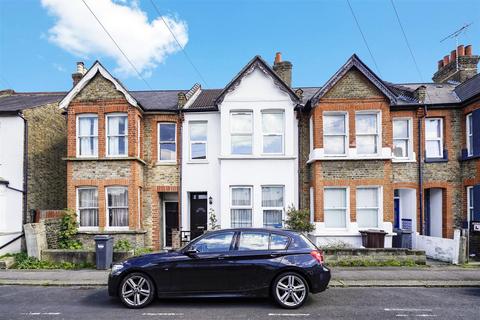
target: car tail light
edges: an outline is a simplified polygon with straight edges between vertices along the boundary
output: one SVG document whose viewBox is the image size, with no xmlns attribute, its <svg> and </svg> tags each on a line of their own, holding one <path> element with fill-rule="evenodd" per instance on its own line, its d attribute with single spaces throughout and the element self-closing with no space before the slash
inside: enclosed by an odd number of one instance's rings
<svg viewBox="0 0 480 320">
<path fill-rule="evenodd" d="M 320 250 L 314 250 L 316 251 L 311 251 L 311 256 L 321 264 L 323 265 L 324 263 L 324 259 L 323 252 Z"/>
</svg>

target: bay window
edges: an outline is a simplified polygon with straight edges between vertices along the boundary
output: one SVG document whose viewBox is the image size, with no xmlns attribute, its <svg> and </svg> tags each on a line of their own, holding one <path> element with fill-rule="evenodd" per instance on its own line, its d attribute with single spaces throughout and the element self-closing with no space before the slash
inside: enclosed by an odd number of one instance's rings
<svg viewBox="0 0 480 320">
<path fill-rule="evenodd" d="M 366 113 L 360 112 L 356 114 L 355 120 L 356 136 L 356 142 L 357 154 L 362 155 L 375 155 L 379 153 L 380 147 L 379 131 L 380 132 L 379 126 L 378 113 Z"/>
<path fill-rule="evenodd" d="M 443 158 L 443 118 L 425 118 L 425 142 L 426 158 Z"/>
<path fill-rule="evenodd" d="M 262 120 L 263 142 L 263 153 L 268 154 L 283 154 L 284 138 L 284 111 L 262 111 Z"/>
<path fill-rule="evenodd" d="M 88 115 L 77 115 L 77 156 L 83 156 L 87 157 L 89 156 L 94 157 L 98 156 L 98 115 Z"/>
<path fill-rule="evenodd" d="M 468 156 L 472 156 L 473 154 L 473 122 L 472 113 L 471 113 L 466 116 L 466 134 L 467 152 Z"/>
<path fill-rule="evenodd" d="M 269 228 L 282 228 L 282 221 L 284 205 L 284 186 L 262 186 L 262 201 L 263 221 L 264 227 Z"/>
<path fill-rule="evenodd" d="M 361 188 L 357 188 L 356 199 L 356 218 L 357 224 L 359 228 L 377 228 L 379 219 L 379 187 L 363 187 Z"/>
<path fill-rule="evenodd" d="M 252 227 L 252 187 L 231 187 L 231 228 Z"/>
<path fill-rule="evenodd" d="M 347 188 L 334 188 L 328 187 L 324 189 L 324 222 L 326 228 L 346 228 L 347 214 Z"/>
<path fill-rule="evenodd" d="M 411 119 L 403 119 L 393 119 L 393 154 L 394 158 L 399 159 L 407 159 L 412 156 L 412 152 L 413 146 L 412 148 L 411 127 Z"/>
<path fill-rule="evenodd" d="M 129 226 L 128 194 L 128 187 L 106 187 L 107 205 L 107 227 L 122 227 L 124 228 Z"/>
<path fill-rule="evenodd" d="M 323 113 L 323 138 L 324 154 L 329 155 L 346 155 L 348 146 L 347 113 L 338 114 L 340 113 Z"/>
<path fill-rule="evenodd" d="M 94 227 L 94 228 L 98 227 L 99 223 L 98 214 L 98 192 L 97 188 L 91 187 L 82 187 L 77 189 L 77 211 L 79 227 L 82 228 Z"/>
<path fill-rule="evenodd" d="M 128 119 L 126 114 L 112 114 L 106 116 L 107 121 L 107 156 L 127 156 L 128 152 Z"/>
<path fill-rule="evenodd" d="M 190 160 L 201 160 L 207 158 L 207 124 L 206 120 L 201 122 L 190 122 L 189 125 L 190 154 Z"/>
<path fill-rule="evenodd" d="M 231 143 L 231 153 L 243 155 L 248 154 L 252 154 L 253 132 L 253 125 L 252 112 L 248 111 L 244 112 L 232 112 L 230 121 Z"/>
<path fill-rule="evenodd" d="M 176 123 L 158 123 L 158 160 L 161 161 L 171 162 L 176 160 Z"/>
</svg>

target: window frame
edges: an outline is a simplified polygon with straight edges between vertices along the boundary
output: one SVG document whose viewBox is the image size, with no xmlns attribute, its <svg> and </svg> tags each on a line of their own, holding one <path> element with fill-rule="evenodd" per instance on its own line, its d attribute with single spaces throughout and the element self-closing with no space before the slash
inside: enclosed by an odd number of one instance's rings
<svg viewBox="0 0 480 320">
<path fill-rule="evenodd" d="M 99 153 L 99 144 L 98 146 L 99 138 L 99 132 L 98 128 L 99 122 L 99 118 L 98 114 L 94 113 L 84 113 L 80 114 L 76 114 L 76 156 L 79 158 L 97 158 Z M 97 131 L 96 135 L 80 136 L 80 132 L 79 134 L 80 128 L 80 118 L 96 118 L 97 120 Z M 96 151 L 94 155 L 81 155 L 80 152 L 80 140 L 81 138 L 85 138 L 88 137 L 96 137 L 97 141 L 97 146 Z"/>
<path fill-rule="evenodd" d="M 108 230 L 129 230 L 130 220 L 130 212 L 129 205 L 130 207 L 129 194 L 129 190 L 128 186 L 117 185 L 113 185 L 111 186 L 106 186 L 105 189 L 105 213 L 106 217 L 105 224 L 105 228 Z M 118 188 L 125 189 L 127 193 L 127 206 L 111 207 L 108 204 L 108 193 L 109 189 L 120 189 Z M 109 213 L 111 208 L 116 209 L 127 209 L 128 225 L 126 226 L 110 226 L 109 217 Z"/>
<path fill-rule="evenodd" d="M 242 156 L 251 156 L 254 152 L 254 115 L 253 110 L 234 110 L 230 111 L 230 120 L 229 124 L 230 136 L 230 153 L 231 155 Z M 234 117 L 233 116 L 237 114 L 249 114 L 251 118 L 251 124 L 250 133 L 242 133 L 234 132 L 232 129 L 232 125 Z M 250 136 L 251 144 L 251 152 L 249 153 L 234 153 L 233 150 L 233 146 L 232 137 L 234 137 L 235 136 Z"/>
<path fill-rule="evenodd" d="M 407 141 L 407 156 L 405 157 L 399 157 L 395 156 L 394 152 L 392 150 L 392 158 L 395 160 L 410 160 L 414 159 L 413 142 L 413 119 L 410 117 L 394 117 L 392 120 L 392 140 L 393 144 L 392 147 L 396 146 L 395 145 L 395 140 L 398 140 Z M 393 123 L 396 121 L 407 121 L 407 128 L 408 136 L 406 139 L 405 137 L 401 138 L 395 138 L 394 127 Z"/>
<path fill-rule="evenodd" d="M 140 158 L 141 158 L 141 118 L 139 117 L 137 117 L 136 126 L 137 124 L 137 157 Z"/>
<path fill-rule="evenodd" d="M 472 146 L 473 138 L 473 113 L 470 113 L 466 115 L 466 142 L 467 152 L 467 156 L 473 156 L 473 144 Z M 469 139 L 471 138 L 472 140 Z"/>
<path fill-rule="evenodd" d="M 81 186 L 76 188 L 76 212 L 77 216 L 76 218 L 78 225 L 78 230 L 85 231 L 93 230 L 94 231 L 98 230 L 100 226 L 100 220 L 99 213 L 100 215 L 99 205 L 99 201 L 98 203 L 99 198 L 98 187 L 96 186 Z M 80 208 L 80 199 L 79 194 L 80 194 L 79 190 L 92 190 L 90 189 L 95 189 L 97 194 L 97 207 L 84 207 Z M 97 226 L 81 226 L 80 221 L 80 210 L 83 209 L 97 209 L 97 216 L 98 220 L 97 222 Z"/>
<path fill-rule="evenodd" d="M 472 216 L 474 208 L 474 203 L 473 198 L 474 194 L 473 190 L 473 186 L 468 186 L 466 187 L 467 197 L 467 215 L 468 229 L 470 229 L 470 223 L 472 220 Z"/>
<path fill-rule="evenodd" d="M 178 154 L 177 156 L 178 151 L 177 134 L 177 123 L 175 122 L 167 122 L 163 121 L 165 122 L 157 122 L 157 161 L 163 163 L 175 163 L 177 162 Z M 161 125 L 165 125 L 164 124 L 174 125 L 175 131 L 174 137 L 174 141 L 163 141 L 163 143 L 160 139 Z M 174 144 L 175 148 L 175 157 L 174 159 L 170 159 L 162 160 L 161 157 L 161 145 L 162 143 L 167 144 Z"/>
<path fill-rule="evenodd" d="M 322 123 L 323 151 L 324 155 L 329 157 L 344 156 L 348 156 L 349 152 L 349 121 L 348 112 L 336 111 L 324 111 L 322 114 Z M 344 124 L 345 130 L 343 135 L 337 134 L 326 134 L 325 129 L 325 116 L 344 116 Z M 344 138 L 345 152 L 340 154 L 331 154 L 325 152 L 326 148 L 325 147 L 326 143 L 324 142 L 326 141 L 325 137 L 338 137 L 343 136 Z M 312 129 L 312 138 L 314 133 Z"/>
<path fill-rule="evenodd" d="M 253 227 L 253 186 L 247 186 L 240 185 L 236 186 L 230 186 L 230 224 L 231 228 L 244 228 L 242 227 L 234 227 L 233 224 L 232 214 L 232 210 L 247 210 L 249 209 L 251 213 L 250 216 L 250 227 Z M 233 189 L 246 189 L 244 188 L 250 189 L 250 205 L 233 205 Z M 244 227 L 247 228 L 249 227 Z"/>
<path fill-rule="evenodd" d="M 443 127 L 444 123 L 444 119 L 441 117 L 426 117 L 424 121 L 424 133 L 425 137 L 424 140 L 425 158 L 428 159 L 443 159 L 444 157 L 444 129 Z M 426 121 L 429 120 L 435 120 L 439 121 L 440 134 L 440 138 L 429 138 L 427 137 L 426 126 Z M 440 156 L 431 156 L 427 155 L 427 141 L 440 141 Z"/>
<path fill-rule="evenodd" d="M 350 194 L 350 188 L 346 186 L 325 186 L 323 189 L 323 223 L 325 227 L 325 229 L 330 230 L 340 230 L 344 231 L 349 228 L 350 220 L 350 197 L 349 192 Z M 331 208 L 327 208 L 325 205 L 326 201 L 325 200 L 325 194 L 327 193 L 324 191 L 328 189 L 338 189 L 345 190 L 345 202 L 346 206 L 345 207 Z M 324 213 L 328 210 L 345 210 L 345 227 L 327 227 L 325 221 L 326 214 Z"/>
<path fill-rule="evenodd" d="M 128 113 L 124 112 L 119 112 L 121 113 L 114 112 L 116 113 L 111 113 L 105 114 L 105 136 L 106 142 L 105 140 L 106 148 L 105 153 L 106 157 L 115 158 L 128 157 L 129 148 L 129 142 L 128 117 Z M 125 127 L 125 134 L 123 135 L 115 135 L 115 137 L 125 137 L 125 154 L 117 155 L 111 155 L 109 152 L 109 146 L 110 140 L 109 138 L 113 135 L 109 135 L 109 118 L 112 117 L 118 117 L 121 116 L 126 118 Z"/>
<path fill-rule="evenodd" d="M 189 151 L 189 161 L 194 162 L 207 162 L 208 160 L 208 121 L 206 120 L 193 120 L 188 122 L 188 129 Z M 204 140 L 192 140 L 191 137 L 191 125 L 193 124 L 205 124 L 206 128 L 206 139 Z M 203 159 L 193 159 L 192 156 L 193 152 L 192 151 L 192 146 L 195 144 L 204 144 L 205 146 L 205 158 Z"/>
<path fill-rule="evenodd" d="M 356 216 L 357 226 L 358 224 L 358 219 L 359 211 L 364 210 L 371 210 L 376 209 L 377 211 L 377 226 L 373 227 L 372 226 L 362 227 L 358 229 L 380 229 L 382 228 L 383 216 L 383 188 L 380 186 L 374 185 L 376 186 L 366 185 L 364 186 L 357 186 L 355 192 L 357 193 L 355 194 L 356 200 Z M 377 206 L 375 207 L 359 207 L 358 204 L 359 203 L 358 198 L 358 190 L 360 189 L 375 189 L 377 193 Z"/>
<path fill-rule="evenodd" d="M 270 228 L 274 229 L 279 228 L 283 228 L 284 223 L 285 203 L 285 185 L 262 185 L 261 188 L 261 195 L 262 193 L 261 200 L 261 206 L 263 221 L 263 227 L 266 228 Z M 264 207 L 263 204 L 263 188 L 282 188 L 282 207 Z M 265 211 L 268 211 L 266 210 L 275 211 L 273 210 L 282 212 L 281 213 L 281 222 L 280 220 L 281 226 L 279 227 L 274 227 L 266 226 L 265 221 Z"/>
<path fill-rule="evenodd" d="M 262 154 L 265 155 L 283 155 L 285 152 L 285 110 L 281 109 L 265 109 L 261 110 L 261 120 L 262 142 Z M 282 116 L 282 126 L 281 131 L 268 133 L 265 132 L 263 126 L 263 118 L 264 114 L 281 114 Z M 277 137 L 280 136 L 281 138 L 281 152 L 265 152 L 264 148 L 265 146 L 265 142 L 264 144 L 265 137 Z M 252 147 L 253 149 L 253 144 Z"/>
<path fill-rule="evenodd" d="M 208 234 L 203 237 L 201 237 L 188 245 L 189 246 L 185 247 L 184 252 L 194 248 L 197 244 L 199 242 L 205 239 L 208 239 L 212 237 L 225 234 L 232 233 L 232 237 L 228 251 L 224 251 L 200 252 L 197 254 L 205 254 L 216 253 L 229 252 L 235 250 L 236 240 L 237 242 L 237 236 L 238 232 L 233 231 L 229 230 L 222 230 L 221 232 L 217 232 L 212 234 Z"/>
<path fill-rule="evenodd" d="M 355 140 L 356 152 L 357 156 L 362 157 L 368 157 L 377 156 L 381 155 L 382 151 L 382 130 L 381 115 L 381 111 L 375 110 L 364 110 L 360 111 L 355 111 Z M 372 115 L 376 116 L 376 134 L 368 133 L 359 133 L 357 123 L 357 115 Z M 374 153 L 358 153 L 358 136 L 375 136 L 376 152 Z"/>
</svg>

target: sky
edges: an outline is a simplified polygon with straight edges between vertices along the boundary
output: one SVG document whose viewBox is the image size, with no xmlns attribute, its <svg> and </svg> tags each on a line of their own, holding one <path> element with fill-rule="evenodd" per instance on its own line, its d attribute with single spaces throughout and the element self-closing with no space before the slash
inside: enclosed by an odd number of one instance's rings
<svg viewBox="0 0 480 320">
<path fill-rule="evenodd" d="M 71 74 L 76 70 L 76 61 L 84 61 L 87 68 L 97 59 L 130 90 L 169 89 L 188 89 L 198 82 L 205 88 L 223 88 L 252 57 L 259 55 L 272 64 L 276 51 L 282 52 L 282 58 L 293 63 L 293 86 L 322 86 L 354 52 L 384 80 L 397 83 L 430 82 L 438 61 L 456 47 L 455 39 L 440 40 L 468 23 L 473 23 L 458 39 L 459 44 L 472 44 L 474 54 L 480 53 L 480 0 L 393 0 L 419 68 L 418 72 L 408 49 L 390 0 L 349 0 L 371 51 L 373 60 L 363 40 L 346 0 L 328 1 L 310 0 L 83 0 L 32 0 L 0 0 L 0 89 L 11 88 L 18 92 L 35 91 L 68 91 L 72 85 Z M 118 49 L 99 23 L 104 26 L 123 52 Z M 185 48 L 181 50 L 177 41 Z"/>
</svg>

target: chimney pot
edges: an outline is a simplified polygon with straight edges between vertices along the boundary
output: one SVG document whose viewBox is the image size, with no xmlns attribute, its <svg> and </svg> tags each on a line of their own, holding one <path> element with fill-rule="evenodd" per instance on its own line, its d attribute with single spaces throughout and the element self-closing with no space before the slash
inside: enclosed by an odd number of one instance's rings
<svg viewBox="0 0 480 320">
<path fill-rule="evenodd" d="M 456 50 L 452 50 L 450 56 L 450 61 L 455 61 L 457 57 L 457 53 Z"/>
<path fill-rule="evenodd" d="M 450 61 L 449 60 L 449 55 L 445 55 L 447 56 L 444 56 L 443 61 L 444 66 L 448 65 Z"/>
<path fill-rule="evenodd" d="M 443 60 L 444 59 L 438 61 L 438 70 L 442 68 L 443 66 Z"/>
<path fill-rule="evenodd" d="M 467 56 L 471 56 L 472 54 L 472 47 L 471 45 L 467 45 L 466 47 L 465 45 L 465 55 Z"/>
<path fill-rule="evenodd" d="M 81 74 L 84 75 L 85 73 L 85 71 L 84 62 L 77 62 L 77 70 L 76 72 Z"/>
<path fill-rule="evenodd" d="M 282 61 L 281 52 L 276 52 L 274 63 L 275 64 L 277 64 L 281 62 Z"/>
<path fill-rule="evenodd" d="M 457 55 L 458 57 L 466 55 L 465 54 L 465 50 L 464 45 L 458 45 L 457 50 Z"/>
</svg>

